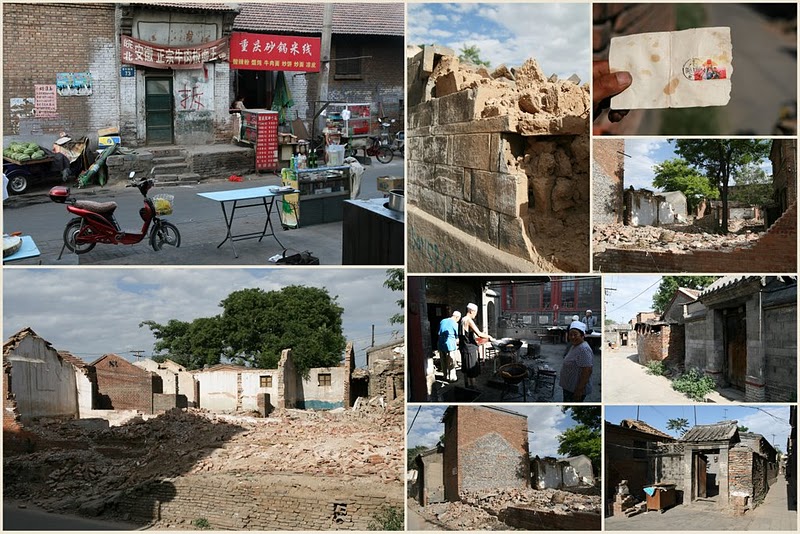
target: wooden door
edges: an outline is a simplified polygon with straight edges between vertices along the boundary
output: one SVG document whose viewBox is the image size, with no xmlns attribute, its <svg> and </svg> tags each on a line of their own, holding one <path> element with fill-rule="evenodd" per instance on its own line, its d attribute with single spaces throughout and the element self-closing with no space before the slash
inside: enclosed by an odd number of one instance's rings
<svg viewBox="0 0 800 534">
<path fill-rule="evenodd" d="M 741 390 L 745 390 L 745 379 L 747 367 L 747 343 L 745 315 L 741 312 L 729 313 L 725 318 L 725 330 L 724 334 L 726 355 L 726 380 L 734 387 Z"/>
<path fill-rule="evenodd" d="M 707 497 L 706 477 L 707 471 L 707 458 L 702 454 L 696 452 L 695 457 L 696 489 L 697 487 L 696 498 L 703 498 Z"/>
</svg>

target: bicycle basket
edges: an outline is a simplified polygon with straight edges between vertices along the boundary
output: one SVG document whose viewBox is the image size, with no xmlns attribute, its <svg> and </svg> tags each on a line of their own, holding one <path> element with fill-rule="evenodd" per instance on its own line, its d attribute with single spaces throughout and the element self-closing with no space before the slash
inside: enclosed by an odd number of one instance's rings
<svg viewBox="0 0 800 534">
<path fill-rule="evenodd" d="M 152 196 L 152 199 L 154 203 L 157 215 L 169 215 L 173 213 L 174 196 L 169 194 L 160 194 Z"/>
</svg>

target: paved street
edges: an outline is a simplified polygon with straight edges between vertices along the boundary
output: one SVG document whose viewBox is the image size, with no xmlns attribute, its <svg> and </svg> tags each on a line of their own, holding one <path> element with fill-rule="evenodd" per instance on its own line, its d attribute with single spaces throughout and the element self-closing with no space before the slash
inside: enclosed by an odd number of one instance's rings
<svg viewBox="0 0 800 534">
<path fill-rule="evenodd" d="M 22 505 L 26 508 L 19 508 L 15 503 L 3 502 L 3 531 L 13 530 L 34 531 L 98 531 L 121 530 L 141 530 L 137 525 L 118 522 L 106 521 L 70 515 L 50 513 L 29 505 Z"/>
<path fill-rule="evenodd" d="M 636 350 L 626 347 L 619 349 L 606 349 L 603 353 L 604 364 L 603 369 L 603 402 L 618 404 L 646 404 L 650 403 L 667 404 L 687 404 L 694 403 L 691 399 L 673 389 L 669 379 L 665 377 L 647 374 L 647 368 L 639 364 Z M 707 398 L 708 402 L 721 403 L 729 403 L 734 402 L 713 391 Z"/>
<path fill-rule="evenodd" d="M 4 232 L 20 231 L 32 236 L 42 254 L 37 260 L 30 260 L 27 264 L 58 265 L 243 265 L 268 264 L 268 258 L 283 251 L 273 237 L 235 242 L 239 257 L 235 258 L 229 242 L 218 248 L 225 235 L 225 225 L 220 207 L 216 202 L 197 196 L 197 193 L 280 184 L 278 176 L 271 174 L 250 174 L 240 183 L 217 180 L 191 185 L 155 187 L 150 194 L 167 193 L 175 196 L 174 213 L 166 218 L 180 229 L 182 245 L 177 249 L 167 249 L 157 252 L 152 249 L 146 239 L 136 245 L 128 246 L 98 244 L 95 249 L 84 255 L 65 254 L 59 262 L 57 258 L 62 246 L 64 226 L 71 217 L 63 206 L 50 201 L 47 195 L 50 185 L 38 188 L 30 193 L 9 199 L 4 207 Z M 273 209 L 271 220 L 279 241 L 290 251 L 310 251 L 325 265 L 341 265 L 342 223 L 338 222 L 305 227 L 301 224 L 299 229 L 282 230 L 277 209 Z M 119 204 L 115 214 L 122 229 L 139 229 L 142 223 L 138 215 L 143 200 L 138 191 L 116 184 L 103 188 L 97 187 L 73 191 L 78 197 L 98 201 L 114 201 Z M 360 198 L 365 199 L 382 197 L 383 193 L 377 191 L 377 177 L 386 175 L 403 176 L 404 160 L 396 156 L 391 163 L 385 165 L 373 160 L 372 165 L 365 167 Z M 264 224 L 263 209 L 251 208 L 237 212 L 233 230 L 236 234 L 262 230 Z"/>
<path fill-rule="evenodd" d="M 746 531 L 751 530 L 764 531 L 773 530 L 797 531 L 797 510 L 789 510 L 787 506 L 786 481 L 780 476 L 770 489 L 762 505 L 740 517 L 735 517 L 729 514 L 718 511 L 715 504 L 684 506 L 676 506 L 662 513 L 655 511 L 639 514 L 630 518 L 624 517 L 610 517 L 605 520 L 605 530 L 642 531 L 677 531 L 684 530 L 701 532 L 705 531 L 728 530 Z"/>
</svg>

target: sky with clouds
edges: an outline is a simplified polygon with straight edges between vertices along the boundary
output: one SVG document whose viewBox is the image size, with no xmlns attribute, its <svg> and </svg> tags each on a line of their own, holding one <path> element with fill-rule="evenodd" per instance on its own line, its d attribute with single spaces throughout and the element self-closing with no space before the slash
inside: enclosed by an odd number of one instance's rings
<svg viewBox="0 0 800 534">
<path fill-rule="evenodd" d="M 132 350 L 143 350 L 149 356 L 155 340 L 148 327 L 139 328 L 139 323 L 148 320 L 164 323 L 171 319 L 187 321 L 221 314 L 220 301 L 233 291 L 248 288 L 260 288 L 267 291 L 278 290 L 289 285 L 301 285 L 326 288 L 343 309 L 343 328 L 346 338 L 354 342 L 358 365 L 364 365 L 364 350 L 370 345 L 373 323 L 377 345 L 391 341 L 393 331 L 402 330 L 402 325 L 390 325 L 387 318 L 400 311 L 396 303 L 402 296 L 383 287 L 386 276 L 385 269 L 174 269 L 170 268 L 102 269 L 6 269 L 3 273 L 3 340 L 27 325 L 59 350 L 66 350 L 87 361 L 92 361 L 107 353 L 116 353 L 132 360 Z"/>
<path fill-rule="evenodd" d="M 653 166 L 667 160 L 680 157 L 674 151 L 674 145 L 667 139 L 650 138 L 636 139 L 627 138 L 625 142 L 624 173 L 624 186 L 627 190 L 631 185 L 636 189 L 647 189 L 656 191 L 660 190 L 654 187 L 652 182 L 655 177 Z M 768 175 L 772 174 L 771 164 L 768 158 L 761 162 L 761 167 Z M 595 139 L 594 143 L 602 143 L 603 139 Z"/>
<path fill-rule="evenodd" d="M 481 59 L 490 61 L 492 68 L 504 64 L 510 67 L 520 65 L 529 58 L 534 58 L 548 77 L 555 72 L 562 79 L 577 73 L 583 83 L 589 81 L 591 53 L 590 38 L 590 8 L 588 4 L 546 3 L 485 4 L 481 3 L 436 3 L 408 4 L 407 43 L 412 45 L 433 44 L 449 47 L 459 54 L 463 47 L 478 46 Z"/>
<path fill-rule="evenodd" d="M 661 276 L 649 275 L 629 275 L 608 274 L 604 275 L 604 285 L 606 296 L 606 304 L 604 312 L 604 318 L 613 320 L 618 323 L 626 323 L 631 319 L 635 317 L 638 312 L 651 311 L 653 294 L 657 291 Z"/>
<path fill-rule="evenodd" d="M 737 406 L 733 405 L 719 406 L 693 405 L 675 406 L 660 405 L 656 406 L 605 406 L 605 420 L 618 425 L 622 419 L 637 419 L 638 408 L 638 419 L 664 432 L 677 437 L 677 432 L 666 429 L 668 419 L 686 418 L 691 426 L 698 424 L 711 424 L 726 420 L 736 420 L 738 424 L 747 427 L 749 432 L 761 434 L 774 446 L 786 452 L 787 437 L 790 431 L 789 418 L 789 410 L 788 406 L 760 405 Z"/>
<path fill-rule="evenodd" d="M 531 456 L 551 456 L 558 457 L 557 449 L 559 444 L 557 438 L 563 431 L 578 424 L 568 414 L 562 413 L 560 406 L 546 405 L 524 405 L 516 404 L 500 407 L 528 416 L 529 442 L 529 449 Z M 420 445 L 428 447 L 434 447 L 444 432 L 444 425 L 440 422 L 447 405 L 407 406 L 408 442 L 409 449 Z"/>
</svg>

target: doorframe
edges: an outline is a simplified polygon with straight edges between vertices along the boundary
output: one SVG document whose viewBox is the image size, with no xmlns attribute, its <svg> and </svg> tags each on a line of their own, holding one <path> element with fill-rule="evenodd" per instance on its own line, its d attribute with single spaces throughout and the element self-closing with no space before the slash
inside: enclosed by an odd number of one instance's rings
<svg viewBox="0 0 800 534">
<path fill-rule="evenodd" d="M 144 139 L 144 145 L 151 146 L 170 145 L 175 143 L 175 96 L 174 85 L 175 79 L 173 71 L 153 70 L 146 70 L 142 75 L 143 84 Z M 170 116 L 170 141 L 166 143 L 152 143 L 148 134 L 147 105 L 147 82 L 152 79 L 161 79 L 169 81 L 169 86 L 171 103 Z"/>
</svg>

